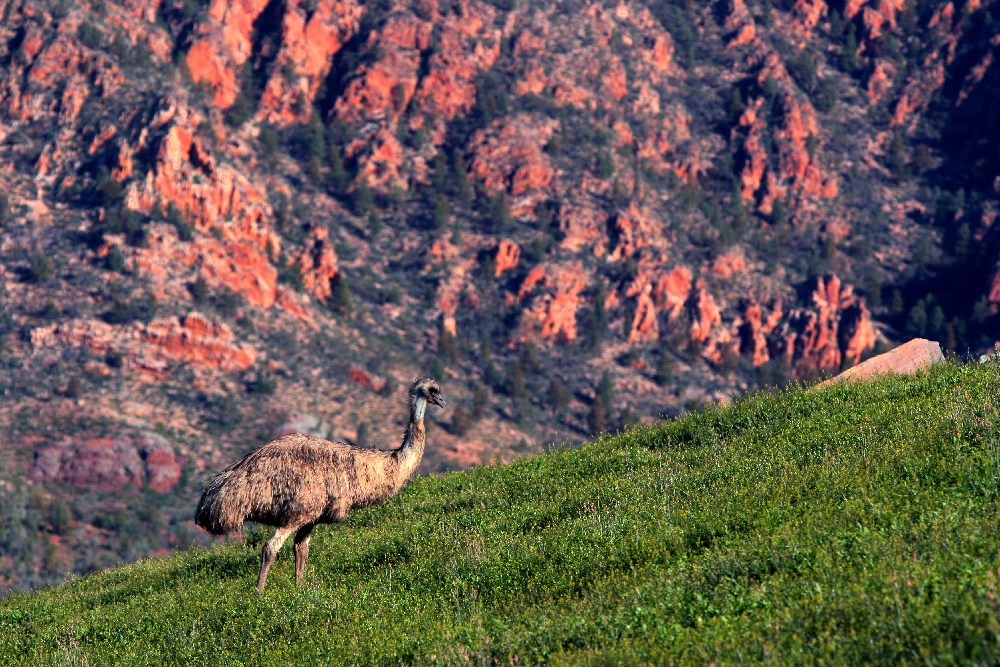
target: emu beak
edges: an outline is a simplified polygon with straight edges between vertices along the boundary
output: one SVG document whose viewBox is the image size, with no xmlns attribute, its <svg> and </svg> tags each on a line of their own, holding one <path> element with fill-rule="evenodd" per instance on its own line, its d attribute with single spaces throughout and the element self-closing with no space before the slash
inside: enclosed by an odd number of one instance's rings
<svg viewBox="0 0 1000 667">
<path fill-rule="evenodd" d="M 430 401 L 440 407 L 446 407 L 446 401 L 439 395 L 435 396 L 431 396 Z"/>
</svg>

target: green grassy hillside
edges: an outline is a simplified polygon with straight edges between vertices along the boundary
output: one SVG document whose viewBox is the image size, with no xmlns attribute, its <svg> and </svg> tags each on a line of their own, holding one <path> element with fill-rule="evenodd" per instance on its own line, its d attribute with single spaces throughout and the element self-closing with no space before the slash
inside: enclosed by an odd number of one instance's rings
<svg viewBox="0 0 1000 667">
<path fill-rule="evenodd" d="M 687 664 L 759 662 L 794 664 L 996 663 L 1000 658 L 1000 366 L 946 364 L 925 376 L 815 392 L 796 389 L 752 396 L 727 409 L 712 410 L 512 464 L 417 480 L 391 503 L 354 514 L 347 524 L 317 530 L 305 586 L 293 587 L 291 549 L 283 551 L 262 596 L 253 591 L 262 537 L 98 573 L 43 593 L 12 596 L 0 602 L 0 664 L 537 664 Z"/>
</svg>

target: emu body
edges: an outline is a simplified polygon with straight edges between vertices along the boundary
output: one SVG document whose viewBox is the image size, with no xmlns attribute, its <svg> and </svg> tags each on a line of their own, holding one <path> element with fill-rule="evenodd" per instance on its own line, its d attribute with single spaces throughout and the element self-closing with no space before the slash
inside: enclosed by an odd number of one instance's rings
<svg viewBox="0 0 1000 667">
<path fill-rule="evenodd" d="M 276 531 L 263 550 L 257 589 L 263 591 L 269 569 L 282 545 L 289 536 L 295 534 L 296 584 L 301 582 L 308 554 L 311 531 L 316 524 L 340 522 L 354 509 L 380 503 L 397 493 L 416 469 L 423 455 L 425 444 L 424 413 L 428 402 L 444 406 L 437 383 L 428 377 L 414 383 L 410 391 L 410 418 L 401 447 L 392 451 L 368 449 L 299 434 L 286 435 L 258 447 L 241 460 L 210 479 L 203 492 L 196 513 L 196 524 L 217 535 L 237 532 L 247 520 L 276 527 Z"/>
</svg>

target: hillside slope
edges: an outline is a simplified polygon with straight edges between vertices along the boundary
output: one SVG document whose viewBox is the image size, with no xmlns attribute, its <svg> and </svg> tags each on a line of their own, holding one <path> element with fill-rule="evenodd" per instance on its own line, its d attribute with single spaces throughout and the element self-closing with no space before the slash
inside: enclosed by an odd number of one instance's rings
<svg viewBox="0 0 1000 667">
<path fill-rule="evenodd" d="M 555 0 L 0 0 L 0 425 L 0 593 L 46 584 L 116 563 L 208 542 L 190 523 L 189 499 L 206 477 L 277 433 L 298 430 L 385 448 L 397 445 L 406 415 L 399 389 L 419 374 L 438 376 L 455 408 L 434 416 L 438 446 L 424 459 L 422 472 L 456 470 L 683 411 L 764 385 L 832 373 L 904 338 L 930 336 L 954 353 L 984 350 L 1000 340 L 1000 163 L 997 159 L 1000 57 L 1000 2 L 879 0 Z"/>
<path fill-rule="evenodd" d="M 160 664 L 632 664 L 772 662 L 782 664 L 995 663 L 1000 657 L 1000 553 L 1000 365 L 945 365 L 921 377 L 886 379 L 862 386 L 756 394 L 726 409 L 710 410 L 600 440 L 577 451 L 554 451 L 511 464 L 418 479 L 392 502 L 354 514 L 345 525 L 318 530 L 305 586 L 294 589 L 289 555 L 283 554 L 264 595 L 252 594 L 261 538 L 155 559 L 78 579 L 48 592 L 13 595 L 0 602 L 0 655 L 5 663 L 146 664 L 153 655 Z"/>
</svg>

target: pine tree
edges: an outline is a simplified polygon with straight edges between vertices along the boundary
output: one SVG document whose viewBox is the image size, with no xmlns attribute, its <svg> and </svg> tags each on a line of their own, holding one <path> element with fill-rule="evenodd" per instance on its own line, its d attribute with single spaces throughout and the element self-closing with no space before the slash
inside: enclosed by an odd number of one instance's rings
<svg viewBox="0 0 1000 667">
<path fill-rule="evenodd" d="M 553 378 L 549 385 L 546 396 L 548 405 L 553 412 L 557 414 L 562 413 L 568 405 L 569 401 L 569 394 L 565 387 L 559 378 Z"/>
<path fill-rule="evenodd" d="M 107 269 L 113 272 L 120 273 L 125 270 L 126 262 L 124 254 L 121 248 L 118 244 L 113 244 L 110 248 L 106 260 L 106 265 Z"/>
<path fill-rule="evenodd" d="M 477 384 L 474 390 L 472 402 L 472 415 L 473 419 L 477 420 L 482 418 L 489 403 L 489 392 L 485 386 L 481 384 Z"/>
<path fill-rule="evenodd" d="M 505 194 L 501 192 L 491 199 L 488 209 L 488 222 L 490 231 L 496 233 L 501 233 L 506 231 L 510 228 L 512 220 L 509 203 Z"/>
<path fill-rule="evenodd" d="M 381 233 L 384 225 L 381 218 L 376 211 L 373 210 L 369 212 L 367 217 L 368 229 L 371 238 L 376 239 Z"/>
<path fill-rule="evenodd" d="M 447 198 L 443 195 L 439 195 L 436 200 L 432 218 L 432 222 L 434 229 L 441 229 L 445 227 L 449 220 L 451 215 L 450 208 Z"/>
<path fill-rule="evenodd" d="M 452 414 L 451 423 L 449 429 L 453 434 L 460 436 L 464 436 L 468 431 L 473 419 L 468 409 L 464 403 L 459 403 L 455 408 Z"/>
<path fill-rule="evenodd" d="M 607 430 L 606 407 L 599 393 L 591 403 L 590 411 L 588 415 L 587 421 L 590 434 L 595 436 Z"/>
<path fill-rule="evenodd" d="M 521 362 L 519 358 L 515 358 L 508 366 L 504 379 L 504 390 L 507 395 L 515 399 L 520 399 L 527 395 L 527 390 L 524 371 Z"/>
<path fill-rule="evenodd" d="M 889 310 L 889 315 L 896 317 L 901 316 L 905 307 L 904 299 L 901 292 L 898 288 L 893 290 L 890 297 Z"/>
<path fill-rule="evenodd" d="M 308 160 L 314 158 L 321 159 L 327 154 L 326 137 L 326 132 L 318 113 L 314 112 L 308 124 L 305 129 L 303 139 L 303 156 Z"/>
<path fill-rule="evenodd" d="M 473 192 L 466 169 L 463 156 L 460 150 L 456 149 L 452 154 L 451 160 L 454 177 L 455 186 L 461 203 L 466 206 L 470 204 L 473 198 Z"/>
<path fill-rule="evenodd" d="M 890 171 L 897 180 L 905 178 L 908 174 L 905 144 L 902 135 L 898 133 L 893 136 L 888 149 L 887 161 Z"/>
<path fill-rule="evenodd" d="M 613 405 L 614 401 L 614 387 L 612 379 L 609 373 L 605 371 L 602 376 L 597 388 L 596 393 L 601 397 L 605 407 L 609 407 Z"/>
<path fill-rule="evenodd" d="M 209 296 L 209 287 L 206 280 L 200 272 L 194 281 L 189 287 L 192 298 L 196 304 L 201 304 L 205 303 Z"/>
<path fill-rule="evenodd" d="M 606 293 L 606 288 L 603 280 L 598 279 L 593 302 L 593 309 L 590 320 L 587 325 L 585 344 L 591 351 L 599 351 L 603 344 L 608 324 L 607 312 L 605 307 Z"/>
<path fill-rule="evenodd" d="M 450 174 L 450 167 L 443 151 L 439 150 L 436 154 L 433 161 L 433 168 L 431 174 L 431 185 L 434 192 L 439 195 L 446 193 Z"/>
<path fill-rule="evenodd" d="M 343 198 L 347 191 L 350 178 L 344 165 L 343 159 L 340 148 L 336 143 L 330 142 L 328 154 L 329 172 L 326 183 L 327 193 L 336 198 Z"/>
<path fill-rule="evenodd" d="M 338 275 L 337 280 L 332 293 L 331 306 L 335 312 L 345 318 L 349 318 L 352 312 L 352 308 L 349 285 L 346 275 L 341 271 Z"/>
<path fill-rule="evenodd" d="M 357 427 L 355 440 L 355 444 L 360 447 L 369 447 L 370 442 L 369 426 L 367 422 L 360 422 Z"/>
<path fill-rule="evenodd" d="M 352 194 L 351 205 L 353 213 L 357 216 L 362 217 L 368 214 L 374 206 L 374 198 L 366 177 L 362 174 Z"/>
<path fill-rule="evenodd" d="M 657 362 L 654 374 L 654 379 L 659 386 L 666 386 L 671 381 L 673 368 L 670 357 L 666 351 L 662 351 Z"/>
<path fill-rule="evenodd" d="M 925 304 L 922 299 L 916 303 L 911 309 L 908 315 L 906 325 L 906 330 L 915 336 L 922 337 L 926 336 L 927 330 L 928 318 Z"/>
<path fill-rule="evenodd" d="M 841 67 L 850 74 L 854 73 L 858 66 L 857 57 L 858 44 L 855 25 L 852 22 L 848 27 L 842 52 L 841 59 Z"/>
<path fill-rule="evenodd" d="M 928 317 L 928 332 L 931 337 L 936 340 L 940 340 L 945 336 L 946 318 L 941 305 L 935 304 Z"/>
</svg>

